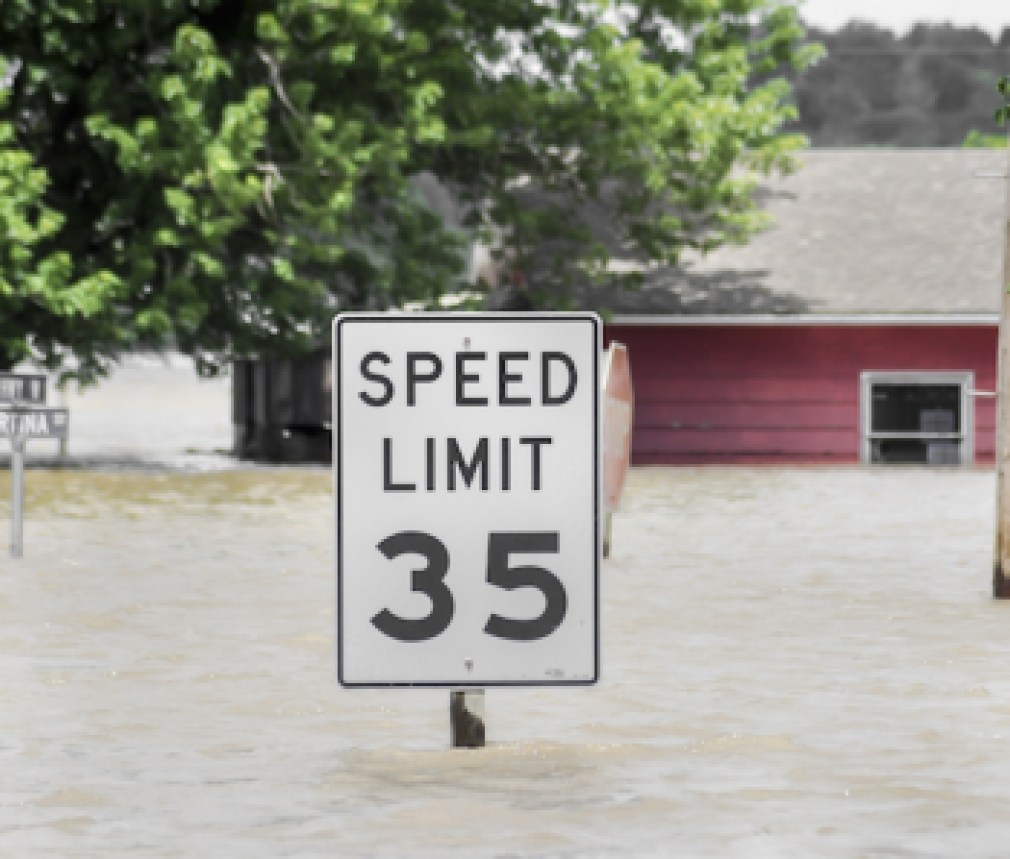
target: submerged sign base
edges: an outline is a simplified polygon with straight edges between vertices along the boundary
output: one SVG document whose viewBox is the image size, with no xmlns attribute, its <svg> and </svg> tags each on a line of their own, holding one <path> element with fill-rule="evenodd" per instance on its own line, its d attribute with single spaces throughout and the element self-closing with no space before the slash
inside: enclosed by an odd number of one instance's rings
<svg viewBox="0 0 1010 859">
<path fill-rule="evenodd" d="M 338 679 L 345 686 L 412 686 L 467 687 L 590 684 L 599 676 L 600 466 L 600 321 L 593 314 L 344 314 L 334 320 L 334 459 L 336 526 Z"/>
</svg>

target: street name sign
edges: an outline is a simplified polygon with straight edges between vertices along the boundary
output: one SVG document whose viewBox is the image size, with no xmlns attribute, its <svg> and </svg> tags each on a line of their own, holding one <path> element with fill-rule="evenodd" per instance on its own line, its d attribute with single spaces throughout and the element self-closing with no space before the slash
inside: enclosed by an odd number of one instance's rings
<svg viewBox="0 0 1010 859">
<path fill-rule="evenodd" d="M 0 376 L 0 402 L 14 402 L 38 404 L 43 404 L 46 400 L 46 377 L 42 375 L 33 375 L 17 374 L 2 372 Z"/>
<path fill-rule="evenodd" d="M 0 410 L 0 437 L 27 439 L 51 438 L 56 439 L 68 439 L 69 413 L 67 408 L 32 408 L 30 409 L 12 409 Z"/>
<path fill-rule="evenodd" d="M 593 314 L 348 313 L 336 316 L 333 334 L 333 423 L 337 599 L 337 674 L 345 687 L 414 686 L 454 687 L 587 685 L 599 677 L 599 593 L 601 534 L 600 320 Z"/>
<path fill-rule="evenodd" d="M 9 438 L 11 448 L 11 557 L 20 558 L 23 552 L 24 488 L 24 462 L 26 442 L 31 439 L 68 439 L 69 415 L 67 408 L 37 408 L 46 402 L 46 376 L 0 373 L 0 402 L 9 404 L 7 408 L 0 409 L 0 438 Z"/>
</svg>

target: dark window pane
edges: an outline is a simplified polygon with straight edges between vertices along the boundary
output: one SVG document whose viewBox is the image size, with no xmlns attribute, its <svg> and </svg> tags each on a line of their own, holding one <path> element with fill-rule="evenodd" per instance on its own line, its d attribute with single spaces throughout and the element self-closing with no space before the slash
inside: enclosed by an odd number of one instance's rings
<svg viewBox="0 0 1010 859">
<path fill-rule="evenodd" d="M 871 442 L 871 463 L 883 464 L 960 465 L 960 441 L 938 441 L 895 439 L 878 439 Z"/>
<path fill-rule="evenodd" d="M 875 383 L 872 387 L 872 409 L 871 428 L 872 432 L 929 432 L 948 433 L 961 431 L 960 409 L 961 395 L 960 386 L 956 384 Z"/>
<path fill-rule="evenodd" d="M 890 439 L 873 440 L 871 447 L 872 454 L 871 459 L 872 463 L 893 464 L 926 464 L 926 443 L 916 440 Z"/>
</svg>

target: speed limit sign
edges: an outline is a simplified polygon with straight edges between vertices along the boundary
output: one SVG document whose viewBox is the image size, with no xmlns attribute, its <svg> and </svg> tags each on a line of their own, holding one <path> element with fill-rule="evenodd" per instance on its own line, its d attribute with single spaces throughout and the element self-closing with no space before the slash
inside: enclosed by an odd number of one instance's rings
<svg viewBox="0 0 1010 859">
<path fill-rule="evenodd" d="M 599 371 L 601 322 L 594 314 L 401 314 L 347 313 L 335 318 L 333 344 L 333 452 L 335 487 L 338 679 L 343 686 L 474 686 L 592 684 L 599 676 L 600 469 Z"/>
</svg>

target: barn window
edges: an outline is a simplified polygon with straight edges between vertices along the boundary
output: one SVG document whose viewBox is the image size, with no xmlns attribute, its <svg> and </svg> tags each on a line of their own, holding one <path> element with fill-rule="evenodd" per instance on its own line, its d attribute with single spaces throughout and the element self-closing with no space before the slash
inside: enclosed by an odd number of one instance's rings
<svg viewBox="0 0 1010 859">
<path fill-rule="evenodd" d="M 866 463 L 881 464 L 967 465 L 973 461 L 973 425 L 970 395 L 973 388 L 973 374 L 969 372 L 864 372 L 861 376 L 862 461 Z"/>
</svg>

